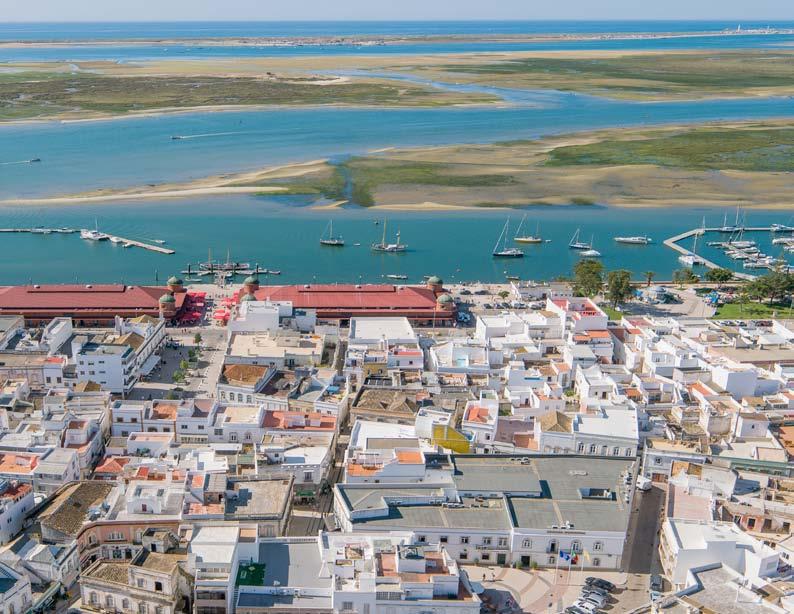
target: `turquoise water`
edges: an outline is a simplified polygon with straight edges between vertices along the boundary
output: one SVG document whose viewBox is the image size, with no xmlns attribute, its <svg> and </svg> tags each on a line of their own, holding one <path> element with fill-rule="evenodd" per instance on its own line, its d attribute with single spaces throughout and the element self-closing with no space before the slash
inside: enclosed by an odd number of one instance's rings
<svg viewBox="0 0 794 614">
<path fill-rule="evenodd" d="M 602 252 L 606 268 L 629 268 L 639 276 L 645 270 L 657 271 L 660 279 L 669 279 L 673 270 L 680 267 L 675 253 L 661 244 L 663 239 L 689 228 L 699 227 L 704 216 L 708 225 L 722 225 L 722 210 L 703 208 L 681 210 L 647 209 L 605 209 L 597 206 L 527 207 L 529 231 L 539 222 L 542 235 L 552 243 L 522 246 L 527 256 L 520 260 L 496 260 L 490 253 L 509 213 L 499 211 L 412 214 L 388 213 L 388 236 L 399 230 L 410 251 L 404 254 L 375 254 L 368 245 L 381 238 L 383 217 L 367 210 L 336 210 L 333 214 L 335 233 L 343 234 L 348 244 L 339 250 L 318 245 L 330 214 L 309 209 L 305 199 L 294 197 L 277 199 L 246 196 L 92 206 L 36 208 L 23 207 L 3 209 L 3 225 L 29 227 L 46 220 L 52 226 L 92 227 L 96 216 L 102 230 L 135 239 L 166 239 L 177 254 L 165 256 L 111 244 L 85 242 L 76 235 L 1 235 L 0 265 L 4 283 L 91 281 L 121 281 L 129 283 L 153 283 L 208 257 L 209 248 L 214 258 L 225 260 L 228 251 L 233 259 L 283 271 L 280 276 L 269 278 L 268 283 L 388 281 L 383 275 L 405 274 L 410 282 L 420 281 L 423 275 L 438 274 L 450 281 L 504 280 L 506 274 L 543 280 L 570 273 L 579 256 L 566 246 L 576 228 Z M 791 213 L 755 211 L 748 212 L 748 224 L 790 223 Z M 645 247 L 617 245 L 612 237 L 647 233 L 656 243 Z M 753 235 L 766 254 L 779 255 L 768 233 Z M 702 247 L 699 252 L 728 266 L 735 264 L 713 248 Z M 511 212 L 511 229 L 515 228 L 523 212 Z"/>
<path fill-rule="evenodd" d="M 793 44 L 794 36 L 785 34 L 751 34 L 736 36 L 734 32 L 739 24 L 746 30 L 770 28 L 781 30 L 794 28 L 794 22 L 770 22 L 682 21 L 611 21 L 597 22 L 553 21 L 405 22 L 304 22 L 148 23 L 0 24 L 0 40 L 45 41 L 96 43 L 109 40 L 152 39 L 202 39 L 218 37 L 262 37 L 405 36 L 493 35 L 578 34 L 710 32 L 721 36 L 675 37 L 633 40 L 563 40 L 552 42 L 475 42 L 462 41 L 424 42 L 409 41 L 404 44 L 360 47 L 352 45 L 256 46 L 217 47 L 192 44 L 172 44 L 60 46 L 56 48 L 0 49 L 0 61 L 83 60 L 107 59 L 121 61 L 149 59 L 248 56 L 287 56 L 337 54 L 352 55 L 474 52 L 479 51 L 622 49 L 661 49 L 778 47 Z"/>
<path fill-rule="evenodd" d="M 709 224 L 721 224 L 722 212 L 711 209 L 607 209 L 600 207 L 533 207 L 527 202 L 531 230 L 537 220 L 549 244 L 524 247 L 527 257 L 519 261 L 495 261 L 489 254 L 508 214 L 494 211 L 389 215 L 391 230 L 399 226 L 412 251 L 402 255 L 375 255 L 366 247 L 381 235 L 372 212 L 358 209 L 334 211 L 335 229 L 345 235 L 349 246 L 339 250 L 323 248 L 317 243 L 330 214 L 312 210 L 307 198 L 227 196 L 211 198 L 47 207 L 0 207 L 0 227 L 64 226 L 91 227 L 97 217 L 101 230 L 136 239 L 165 239 L 178 253 L 170 256 L 82 241 L 75 235 L 0 234 L 0 283 L 91 281 L 154 282 L 207 257 L 208 248 L 220 259 L 230 250 L 233 258 L 284 271 L 274 282 L 339 281 L 382 281 L 387 274 L 403 274 L 418 282 L 422 275 L 437 274 L 451 280 L 503 280 L 507 274 L 542 280 L 569 273 L 578 256 L 566 246 L 577 226 L 585 237 L 593 236 L 607 268 L 629 268 L 638 274 L 650 268 L 666 278 L 678 265 L 675 253 L 661 245 L 662 239 L 699 225 L 704 214 Z M 406 109 L 271 109 L 242 112 L 200 113 L 108 121 L 0 126 L 0 199 L 54 195 L 93 189 L 184 180 L 320 158 L 348 156 L 381 148 L 496 141 L 607 127 L 794 116 L 794 98 L 658 103 L 632 103 L 557 92 L 532 92 L 480 89 L 501 94 L 511 104 L 501 108 Z M 108 40 L 149 36 L 323 36 L 331 34 L 437 34 L 723 30 L 737 24 L 696 22 L 590 23 L 449 23 L 437 24 L 69 24 L 0 24 L 0 39 Z M 792 38 L 772 35 L 586 42 L 638 49 L 657 44 L 694 48 L 758 46 L 790 42 Z M 749 224 L 791 223 L 791 212 L 751 211 Z M 648 233 L 657 242 L 647 248 L 615 245 L 612 236 Z M 269 48 L 255 53 L 337 53 L 339 48 L 302 47 L 293 49 Z M 131 59 L 131 47 L 90 47 L 115 59 Z M 726 265 L 734 264 L 705 246 L 703 254 Z M 770 255 L 778 255 L 764 235 L 759 246 Z M 41 164 L 14 164 L 38 156 Z M 250 54 L 251 49 L 237 49 L 229 53 Z M 174 142 L 171 135 L 194 137 Z M 377 53 L 400 48 L 375 47 Z M 554 45 L 577 45 L 582 42 L 568 41 Z M 515 225 L 522 212 L 511 213 Z"/>
</svg>

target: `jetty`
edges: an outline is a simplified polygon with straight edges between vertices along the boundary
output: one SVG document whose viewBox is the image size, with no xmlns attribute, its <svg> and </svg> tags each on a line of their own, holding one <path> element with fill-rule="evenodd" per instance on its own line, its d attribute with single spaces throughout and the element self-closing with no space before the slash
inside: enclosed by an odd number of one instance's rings
<svg viewBox="0 0 794 614">
<path fill-rule="evenodd" d="M 702 236 L 709 232 L 719 232 L 720 228 L 700 227 L 678 234 L 663 241 L 664 245 L 683 255 L 696 255 L 703 260 L 706 267 L 710 269 L 722 268 L 720 265 L 706 258 L 700 254 L 696 254 L 690 250 L 685 248 L 678 244 L 682 240 L 690 238 L 696 235 Z M 772 232 L 772 227 L 747 227 L 743 229 L 746 232 Z M 755 280 L 757 276 L 746 273 L 734 272 L 736 278 L 750 281 Z"/>
<path fill-rule="evenodd" d="M 116 235 L 106 234 L 108 239 L 117 239 L 116 243 L 132 246 L 158 253 L 168 255 L 172 255 L 176 253 L 173 249 L 150 243 Z M 27 233 L 40 235 L 59 234 L 75 234 L 79 230 L 71 228 L 46 228 L 37 227 L 33 228 L 0 228 L 0 233 Z"/>
</svg>

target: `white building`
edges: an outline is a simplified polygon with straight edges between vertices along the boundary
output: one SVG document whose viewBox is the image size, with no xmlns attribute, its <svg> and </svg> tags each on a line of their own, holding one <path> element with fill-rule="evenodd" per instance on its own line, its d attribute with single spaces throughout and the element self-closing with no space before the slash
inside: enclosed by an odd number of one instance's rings
<svg viewBox="0 0 794 614">
<path fill-rule="evenodd" d="M 0 544 L 6 544 L 20 532 L 23 526 L 23 522 L 27 514 L 34 506 L 33 488 L 29 484 L 4 481 L 0 483 Z"/>
<path fill-rule="evenodd" d="M 777 574 L 779 554 L 758 540 L 745 533 L 733 523 L 673 519 L 667 518 L 663 524 L 659 548 L 661 561 L 667 576 L 677 589 L 686 586 L 689 573 L 692 569 L 720 563 L 732 569 L 748 579 L 754 585 L 764 584 L 766 579 Z"/>
</svg>

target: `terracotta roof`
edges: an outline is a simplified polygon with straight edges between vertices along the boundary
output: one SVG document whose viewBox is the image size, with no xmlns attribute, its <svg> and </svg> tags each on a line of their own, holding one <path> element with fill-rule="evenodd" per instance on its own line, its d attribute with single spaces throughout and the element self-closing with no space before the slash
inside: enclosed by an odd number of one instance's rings
<svg viewBox="0 0 794 614">
<path fill-rule="evenodd" d="M 478 406 L 472 406 L 467 409 L 465 419 L 470 422 L 487 423 L 490 415 L 488 409 L 484 407 Z"/>
<path fill-rule="evenodd" d="M 295 308 L 313 308 L 323 313 L 336 312 L 340 315 L 347 313 L 362 315 L 384 313 L 394 314 L 394 310 L 409 314 L 414 311 L 432 315 L 433 312 L 449 315 L 455 311 L 454 303 L 450 303 L 448 307 L 443 307 L 437 303 L 435 292 L 428 288 L 415 286 L 396 287 L 392 285 L 354 285 L 350 284 L 328 285 L 270 286 L 261 288 L 254 293 L 258 300 L 291 301 Z"/>
<path fill-rule="evenodd" d="M 223 375 L 228 382 L 238 382 L 249 385 L 255 384 L 263 377 L 268 370 L 268 366 L 236 364 L 224 366 Z"/>
<path fill-rule="evenodd" d="M 72 312 L 86 310 L 112 310 L 124 311 L 147 310 L 159 310 L 158 299 L 167 289 L 163 287 L 151 286 L 128 286 L 120 284 L 96 284 L 92 285 L 64 284 L 63 285 L 17 286 L 0 287 L 0 312 L 16 312 L 49 310 L 59 312 Z M 185 293 L 176 293 L 177 309 L 179 309 L 184 301 Z"/>
<path fill-rule="evenodd" d="M 101 473 L 120 474 L 123 470 L 125 465 L 126 465 L 131 461 L 130 457 L 114 456 L 106 457 L 99 463 L 95 469 L 95 473 Z"/>
<path fill-rule="evenodd" d="M 572 419 L 560 412 L 554 412 L 540 417 L 540 424 L 543 431 L 552 432 L 571 432 Z"/>
<path fill-rule="evenodd" d="M 404 464 L 424 464 L 424 459 L 422 453 L 418 450 L 396 450 L 395 455 L 399 463 Z"/>
</svg>

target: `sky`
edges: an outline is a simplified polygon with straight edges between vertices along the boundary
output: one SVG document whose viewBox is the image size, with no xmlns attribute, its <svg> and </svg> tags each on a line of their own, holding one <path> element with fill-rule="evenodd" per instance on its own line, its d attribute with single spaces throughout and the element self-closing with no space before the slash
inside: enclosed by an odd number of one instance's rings
<svg viewBox="0 0 794 614">
<path fill-rule="evenodd" d="M 221 21 L 251 20 L 264 21 L 293 20 L 472 20 L 480 19 L 503 20 L 515 19 L 526 20 L 560 19 L 581 20 L 646 19 L 688 19 L 752 21 L 794 20 L 794 0 L 559 0 L 552 2 L 543 0 L 214 0 L 0 0 L 0 24 L 4 21 L 176 21 L 206 20 Z"/>
</svg>

